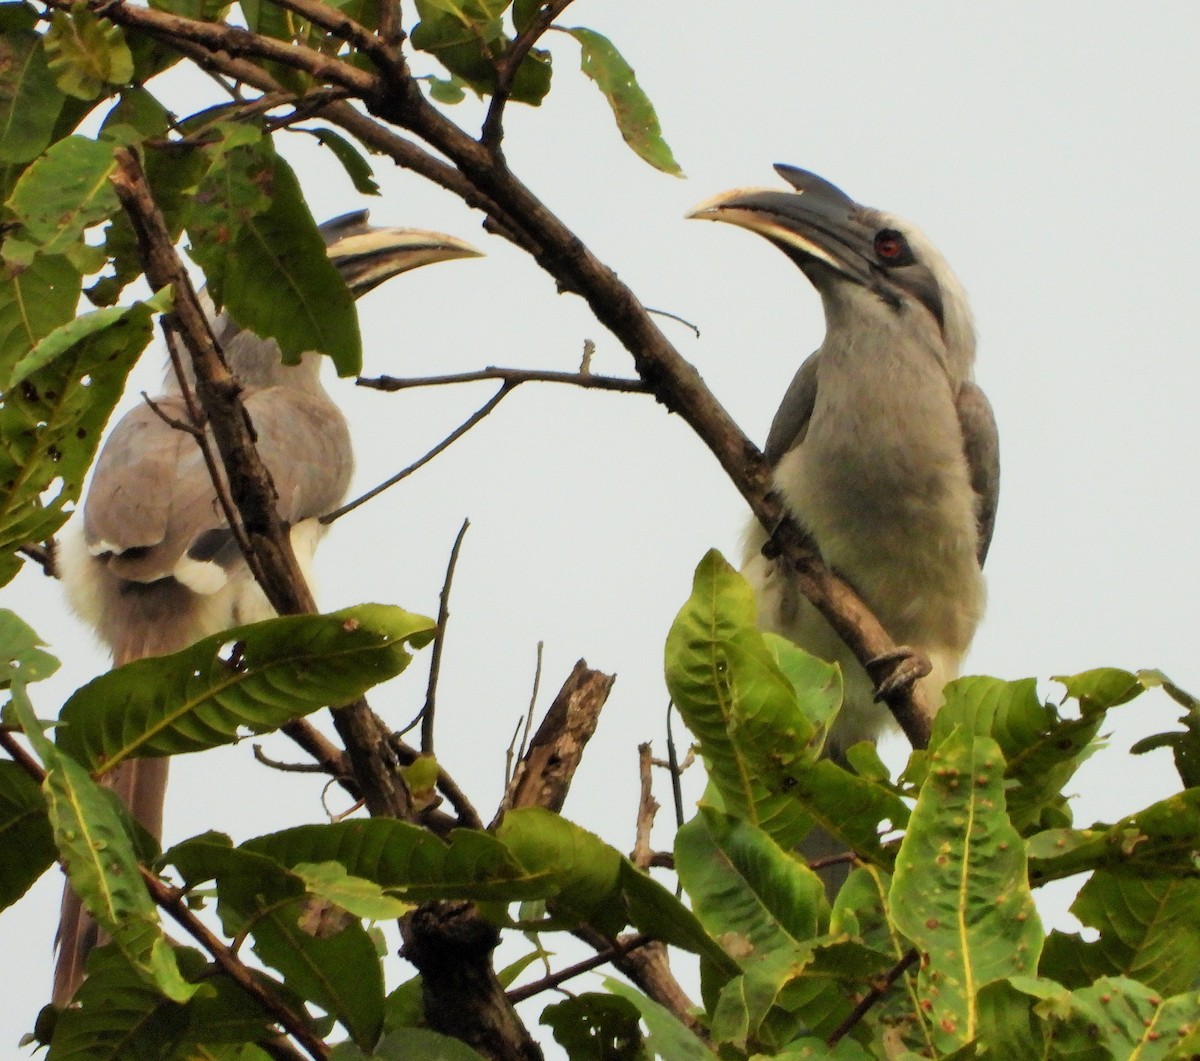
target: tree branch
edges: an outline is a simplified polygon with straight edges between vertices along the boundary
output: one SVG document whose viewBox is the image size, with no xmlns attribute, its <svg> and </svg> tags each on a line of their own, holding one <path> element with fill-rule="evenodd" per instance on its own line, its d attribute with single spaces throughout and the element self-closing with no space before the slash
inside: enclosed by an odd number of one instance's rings
<svg viewBox="0 0 1200 1061">
<path fill-rule="evenodd" d="M 358 377 L 355 384 L 365 388 L 391 392 L 424 387 L 497 380 L 516 386 L 528 382 L 547 382 L 568 384 L 588 389 L 647 394 L 652 393 L 645 381 L 621 377 L 594 375 L 588 372 L 573 372 L 521 369 L 490 366 L 476 371 L 425 377 L 400 378 L 384 375 L 373 378 Z"/>
<path fill-rule="evenodd" d="M 452 547 L 439 599 L 439 612 L 437 622 L 437 632 L 433 647 L 426 696 L 421 719 L 421 752 L 425 755 L 434 756 L 434 729 L 436 693 L 449 616 L 449 598 L 454 575 L 464 536 L 470 525 L 469 519 L 464 519 Z"/>
</svg>

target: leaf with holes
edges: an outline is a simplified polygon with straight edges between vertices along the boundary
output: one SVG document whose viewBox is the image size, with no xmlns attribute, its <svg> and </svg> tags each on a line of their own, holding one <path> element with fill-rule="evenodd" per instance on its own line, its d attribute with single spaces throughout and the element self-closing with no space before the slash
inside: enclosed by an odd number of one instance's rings
<svg viewBox="0 0 1200 1061">
<path fill-rule="evenodd" d="M 111 22 L 98 18 L 81 3 L 69 13 L 59 10 L 52 12 L 50 27 L 45 37 L 45 48 L 51 70 L 62 93 L 82 100 L 93 100 L 108 86 L 128 83 L 134 75 L 133 57 L 120 27 Z"/>
<path fill-rule="evenodd" d="M 653 167 L 671 175 L 684 176 L 662 134 L 661 127 L 653 105 L 638 83 L 633 69 L 606 37 L 589 29 L 580 27 L 566 30 L 581 45 L 581 69 L 598 87 L 609 104 L 623 139 L 637 155 Z"/>
<path fill-rule="evenodd" d="M 73 694 L 61 711 L 58 744 L 82 763 L 107 771 L 125 758 L 197 751 L 238 740 L 243 730 L 262 734 L 322 707 L 349 704 L 370 688 L 399 674 L 411 660 L 409 649 L 425 646 L 435 633 L 434 621 L 393 606 L 362 605 L 325 615 L 288 616 L 233 629 L 205 639 L 174 655 L 138 660 L 99 677 Z"/>
<path fill-rule="evenodd" d="M 84 230 L 114 215 L 119 207 L 116 193 L 109 179 L 116 166 L 112 145 L 79 136 L 69 136 L 59 141 L 26 169 L 16 184 L 8 203 L 28 239 L 40 246 L 44 254 L 62 253 L 82 240 Z"/>
</svg>

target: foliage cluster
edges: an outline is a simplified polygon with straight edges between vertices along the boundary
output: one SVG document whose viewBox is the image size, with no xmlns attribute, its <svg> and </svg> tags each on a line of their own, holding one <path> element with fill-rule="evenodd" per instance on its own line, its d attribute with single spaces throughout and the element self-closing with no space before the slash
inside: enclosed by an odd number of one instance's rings
<svg viewBox="0 0 1200 1061">
<path fill-rule="evenodd" d="M 702 755 L 710 786 L 696 814 L 679 828 L 673 855 L 678 895 L 607 843 L 542 806 L 507 810 L 494 826 L 445 829 L 380 817 L 305 826 L 235 844 L 215 830 L 161 852 L 98 781 L 127 758 L 195 753 L 347 703 L 399 673 L 437 634 L 437 623 L 392 606 L 365 605 L 327 616 L 289 616 L 208 639 L 175 656 L 139 661 L 97 678 L 67 700 L 50 740 L 29 689 L 57 666 L 32 630 L 10 612 L 0 619 L 0 679 L 8 693 L 0 740 L 0 907 L 8 909 L 57 861 L 112 942 L 96 949 L 73 1008 L 43 1011 L 35 1033 L 54 1059 L 452 1058 L 530 1056 L 426 1021 L 431 988 L 422 976 L 387 985 L 379 951 L 392 927 L 430 904 L 467 903 L 500 931 L 531 938 L 527 956 L 499 974 L 506 987 L 547 956 L 541 935 L 576 930 L 628 952 L 654 941 L 698 957 L 702 997 L 693 1011 L 617 980 L 544 1008 L 541 1019 L 571 1058 L 927 1058 L 1180 1059 L 1200 1055 L 1200 705 L 1158 675 L 1102 670 L 1063 680 L 1070 711 L 1041 702 L 1033 683 L 966 678 L 952 686 L 929 743 L 894 780 L 869 747 L 853 748 L 848 770 L 819 755 L 842 698 L 837 670 L 756 629 L 747 585 L 716 554 L 706 557 L 666 644 L 667 685 Z M 479 178 L 464 194 L 499 230 L 534 252 L 544 252 L 511 204 L 523 202 L 500 164 L 488 171 L 423 95 L 450 105 L 468 90 L 492 100 L 481 143 L 496 161 L 505 100 L 537 105 L 551 88 L 552 54 L 539 43 L 570 0 L 418 0 L 407 35 L 388 0 L 156 1 L 150 5 L 0 3 L 0 267 L 0 583 L 65 521 L 127 375 L 174 292 L 118 306 L 126 286 L 144 271 L 144 252 L 112 186 L 118 146 L 137 150 L 172 241 L 186 237 L 215 301 L 292 358 L 316 348 L 352 375 L 361 360 L 353 302 L 327 261 L 298 179 L 273 144 L 287 130 L 319 137 L 365 195 L 376 192 L 365 153 L 391 141 L 343 101 L 348 97 L 460 156 L 446 173 L 393 144 L 394 157 L 460 191 L 455 171 Z M 1107 714 L 1160 685 L 1185 708 L 1184 728 L 1145 743 L 1171 746 L 1183 785 L 1181 793 L 1114 823 L 1075 828 L 1064 789 L 1095 744 Z M 633 150 L 666 173 L 678 170 L 633 72 L 609 41 L 589 28 L 565 27 Z M 182 117 L 169 112 L 146 85 L 184 59 L 228 79 L 229 99 Z M 1032 896 L 1038 885 L 1087 872 L 1073 909 L 1095 938 L 1042 930 Z M 815 824 L 854 852 L 854 870 L 834 897 L 793 849 Z M 439 75 L 413 79 L 405 63 L 414 48 L 442 64 Z M 413 792 L 432 787 L 437 765 L 419 760 L 405 776 Z M 171 938 L 161 926 L 165 911 L 190 938 Z M 204 929 L 198 909 L 214 910 L 221 932 Z"/>
</svg>

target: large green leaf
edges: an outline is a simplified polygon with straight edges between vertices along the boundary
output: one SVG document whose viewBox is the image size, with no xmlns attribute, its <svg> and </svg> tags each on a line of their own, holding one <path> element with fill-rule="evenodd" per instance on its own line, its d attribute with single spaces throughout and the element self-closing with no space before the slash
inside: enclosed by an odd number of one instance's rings
<svg viewBox="0 0 1200 1061">
<path fill-rule="evenodd" d="M 936 1040 L 945 1051 L 970 1043 L 977 1031 L 976 993 L 983 985 L 1000 978 L 1034 972 L 1041 951 L 1043 935 L 1028 883 L 1024 845 L 1005 812 L 1005 761 L 996 742 L 961 725 L 930 754 L 929 771 L 898 854 L 889 903 L 896 926 L 928 956 L 920 975 Z"/>
<path fill-rule="evenodd" d="M 63 96 L 56 88 L 53 75 L 49 70 L 41 36 L 31 29 L 12 29 L 0 34 L 0 162 L 23 163 L 36 158 L 50 143 L 63 103 Z M 6 9 L 23 9 L 23 4 L 3 4 Z"/>
<path fill-rule="evenodd" d="M 762 959 L 766 953 L 816 938 L 828 927 L 828 906 L 822 881 L 792 855 L 780 848 L 765 832 L 744 821 L 702 806 L 697 816 L 677 832 L 675 849 L 677 873 L 699 919 L 711 936 L 721 940 L 726 951 L 743 967 Z"/>
<path fill-rule="evenodd" d="M 789 848 L 800 842 L 812 823 L 798 803 L 782 792 L 772 791 L 754 769 L 737 739 L 738 727 L 747 715 L 772 721 L 784 747 L 803 748 L 812 735 L 810 723 L 798 709 L 791 684 L 779 669 L 756 629 L 754 595 L 745 580 L 736 574 L 715 550 L 707 554 L 696 570 L 691 597 L 678 614 L 666 640 L 666 682 L 674 702 L 697 741 L 711 779 L 729 812 L 764 829 L 781 845 Z"/>
<path fill-rule="evenodd" d="M 8 609 L 0 609 L 0 689 L 7 689 L 18 674 L 25 685 L 43 679 L 58 671 L 60 664 L 58 660 L 43 650 L 45 644 L 33 629 L 18 616 Z"/>
<path fill-rule="evenodd" d="M 1098 870 L 1083 886 L 1070 909 L 1081 923 L 1097 931 L 1098 938 L 1087 942 L 1077 934 L 1053 932 L 1047 940 L 1040 967 L 1042 974 L 1072 988 L 1084 987 L 1103 975 L 1121 975 L 1136 980 L 1165 995 L 1182 992 L 1200 981 L 1200 879 L 1132 878 Z"/>
<path fill-rule="evenodd" d="M 163 858 L 177 867 L 191 887 L 210 879 L 216 879 L 220 915 L 227 934 L 251 933 L 256 954 L 267 964 L 280 972 L 289 988 L 315 1003 L 340 1020 L 360 1046 L 375 1042 L 382 1029 L 384 996 L 382 970 L 373 941 L 358 919 L 341 915 L 317 896 L 307 896 L 303 879 L 269 857 L 245 848 L 234 848 L 226 836 L 206 834 L 173 847 Z"/>
<path fill-rule="evenodd" d="M 0 585 L 12 577 L 21 564 L 12 552 L 23 544 L 47 539 L 67 519 L 66 507 L 77 499 L 105 425 L 123 390 L 127 373 L 151 338 L 153 304 L 142 303 L 103 318 L 104 327 L 90 331 L 87 324 L 68 323 L 42 339 L 25 364 L 43 364 L 0 395 Z"/>
<path fill-rule="evenodd" d="M 795 847 L 815 822 L 865 859 L 890 867 L 892 854 L 881 846 L 881 833 L 904 825 L 909 809 L 893 790 L 869 778 L 852 774 L 817 753 L 841 702 L 841 678 L 836 666 L 808 657 L 799 648 L 757 631 L 754 597 L 748 584 L 714 550 L 698 566 L 691 595 L 672 626 L 666 645 L 666 680 L 675 703 L 698 742 L 724 809 L 764 830 L 783 848 Z"/>
<path fill-rule="evenodd" d="M 70 136 L 57 142 L 25 171 L 17 182 L 8 203 L 28 238 L 39 245 L 45 254 L 61 253 L 81 241 L 85 229 L 106 219 L 116 212 L 119 204 L 115 191 L 109 179 L 116 166 L 112 145 L 79 136 Z"/>
<path fill-rule="evenodd" d="M 415 902 L 438 898 L 457 898 L 481 901 L 508 901 L 552 897 L 558 886 L 550 871 L 528 872 L 496 837 L 481 831 L 455 830 L 446 841 L 419 827 L 400 821 L 381 819 L 357 819 L 321 825 L 305 825 L 249 840 L 242 847 L 289 867 L 336 860 L 349 874 L 371 881 L 391 894 Z"/>
<path fill-rule="evenodd" d="M 192 752 L 236 741 L 244 730 L 262 734 L 324 706 L 339 706 L 352 702 L 369 688 L 402 672 L 411 658 L 407 645 L 418 649 L 433 637 L 434 622 L 392 606 L 362 605 L 325 615 L 291 616 L 239 627 L 203 640 L 174 655 L 138 660 L 101 676 L 73 694 L 60 714 L 59 745 L 89 767 L 108 770 L 126 758 Z"/>
<path fill-rule="evenodd" d="M 60 255 L 36 255 L 28 265 L 5 262 L 0 277 L 0 386 L 7 388 L 12 370 L 45 336 L 73 319 L 80 298 L 82 277 L 66 258 Z"/>
<path fill-rule="evenodd" d="M 106 931 L 129 962 L 166 997 L 184 1003 L 195 991 L 195 986 L 185 982 L 158 920 L 156 907 L 142 879 L 132 839 L 110 793 L 101 788 L 82 767 L 45 738 L 20 681 L 13 680 L 12 703 L 27 737 L 40 757 L 47 773 L 42 788 L 46 800 L 55 843 L 71 886 L 102 930 Z"/>
<path fill-rule="evenodd" d="M 37 784 L 16 763 L 0 760 L 0 909 L 6 908 L 21 898 L 32 884 L 56 861 L 57 853 L 47 812 L 47 804 Z"/>
<path fill-rule="evenodd" d="M 662 134 L 661 127 L 653 105 L 638 83 L 633 69 L 617 50 L 609 39 L 590 29 L 578 27 L 566 30 L 581 46 L 581 70 L 594 81 L 609 104 L 623 139 L 638 156 L 655 168 L 672 175 L 684 176 Z"/>
<path fill-rule="evenodd" d="M 214 297 L 243 328 L 278 342 L 286 363 L 296 363 L 304 351 L 318 351 L 330 355 L 340 376 L 354 375 L 361 369 L 361 340 L 352 295 L 325 251 L 324 241 L 303 199 L 297 179 L 288 164 L 273 153 L 268 141 L 236 148 L 219 157 L 201 185 L 187 223 L 193 255 L 205 271 Z"/>
</svg>

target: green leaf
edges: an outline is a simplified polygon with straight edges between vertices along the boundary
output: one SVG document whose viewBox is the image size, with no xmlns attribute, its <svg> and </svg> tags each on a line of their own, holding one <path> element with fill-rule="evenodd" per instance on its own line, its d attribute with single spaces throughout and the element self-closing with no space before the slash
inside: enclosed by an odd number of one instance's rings
<svg viewBox="0 0 1200 1061">
<path fill-rule="evenodd" d="M 369 162 L 348 140 L 329 128 L 306 128 L 302 130 L 315 137 L 322 146 L 329 148 L 343 167 L 358 192 L 365 195 L 381 195 L 380 189 L 373 176 L 373 172 Z"/>
<path fill-rule="evenodd" d="M 946 689 L 946 703 L 936 717 L 930 746 L 933 750 L 961 723 L 980 735 L 995 737 L 1006 760 L 1006 798 L 1010 819 L 1021 832 L 1037 825 L 1047 811 L 1068 818 L 1069 811 L 1062 791 L 1073 774 L 1094 748 L 1092 743 L 1105 715 L 1106 708 L 1091 698 L 1082 701 L 1079 718 L 1063 718 L 1054 706 L 1039 701 L 1034 678 L 1008 682 L 986 677 L 968 677 L 950 683 Z"/>
<path fill-rule="evenodd" d="M 410 38 L 414 47 L 435 55 L 451 74 L 470 87 L 481 96 L 493 93 L 497 86 L 495 61 L 510 47 L 512 41 L 505 33 L 500 16 L 508 6 L 509 0 L 416 0 L 416 7 L 420 20 L 413 30 Z M 549 91 L 552 69 L 549 53 L 533 47 L 518 66 L 509 91 L 510 99 L 537 106 Z"/>
<path fill-rule="evenodd" d="M 1084 987 L 1105 974 L 1131 977 L 1164 995 L 1179 993 L 1200 982 L 1200 879 L 1130 878 L 1099 870 L 1083 885 L 1070 910 L 1083 923 L 1099 933 L 1096 940 L 1087 943 L 1077 934 L 1053 932 L 1047 940 L 1040 967 L 1042 974 L 1073 988 Z"/>
<path fill-rule="evenodd" d="M 555 1041 L 565 1049 L 572 1061 L 646 1061 L 649 1057 L 641 1034 L 639 1010 L 629 1001 L 616 995 L 593 992 L 586 992 L 567 1000 L 549 1005 L 543 1009 L 539 1022 L 551 1029 Z"/>
<path fill-rule="evenodd" d="M 70 14 L 60 10 L 54 10 L 44 44 L 50 68 L 62 93 L 83 100 L 95 99 L 108 85 L 127 84 L 135 73 L 133 58 L 120 27 L 111 21 L 98 19 L 83 3 L 75 6 Z"/>
<path fill-rule="evenodd" d="M 1142 754 L 1155 748 L 1166 746 L 1172 749 L 1176 767 L 1184 786 L 1188 788 L 1200 787 L 1200 701 L 1173 683 L 1161 671 L 1139 671 L 1139 680 L 1148 688 L 1159 686 L 1174 700 L 1184 708 L 1186 713 L 1181 720 L 1183 730 L 1153 735 L 1134 744 L 1131 749 L 1132 754 Z"/>
<path fill-rule="evenodd" d="M 0 162 L 23 163 L 35 158 L 50 144 L 63 104 L 63 96 L 57 89 L 48 65 L 41 36 L 30 28 L 6 30 L 0 37 Z M 3 4 L 4 9 L 28 10 L 24 4 Z"/>
<path fill-rule="evenodd" d="M 291 869 L 303 882 L 307 891 L 360 918 L 375 920 L 397 919 L 413 909 L 414 905 L 389 896 L 376 882 L 348 874 L 344 866 L 336 861 L 317 863 L 299 863 Z"/>
<path fill-rule="evenodd" d="M 655 168 L 672 175 L 684 176 L 663 136 L 654 107 L 638 83 L 633 69 L 620 54 L 609 39 L 589 29 L 578 27 L 566 30 L 582 46 L 581 67 L 584 74 L 594 81 L 610 105 L 619 130 L 624 140 L 638 156 Z"/>
<path fill-rule="evenodd" d="M 351 875 L 367 880 L 409 901 L 417 902 L 438 898 L 511 901 L 527 898 L 544 898 L 554 894 L 557 886 L 549 872 L 528 873 L 500 841 L 487 832 L 456 829 L 446 842 L 422 828 L 403 822 L 380 819 L 358 819 L 335 823 L 301 826 L 249 840 L 243 846 L 245 850 L 264 855 L 290 868 L 306 863 L 336 861 Z"/>
<path fill-rule="evenodd" d="M 528 808 L 506 813 L 496 834 L 526 871 L 532 874 L 551 874 L 556 882 L 555 908 L 560 914 L 588 922 L 607 935 L 614 936 L 629 923 L 623 905 L 613 900 L 619 895 L 622 855 L 592 833 L 543 808 Z"/>
<path fill-rule="evenodd" d="M 930 768 L 897 857 L 889 902 L 896 927 L 929 956 L 921 971 L 922 994 L 941 1050 L 954 1049 L 973 1040 L 977 1029 L 976 994 L 983 985 L 1000 978 L 1035 971 L 1044 936 L 1028 884 L 1024 845 L 1005 813 L 1004 760 L 996 741 L 959 727 L 930 756 Z"/>
<path fill-rule="evenodd" d="M 225 931 L 232 935 L 250 931 L 257 956 L 284 975 L 287 986 L 335 1016 L 349 1031 L 360 1046 L 375 1042 L 382 1029 L 384 992 L 379 956 L 369 935 L 357 919 L 321 916 L 322 910 L 305 899 L 303 879 L 270 858 L 245 847 L 233 848 L 227 837 L 209 833 L 175 846 L 163 858 L 177 867 L 190 887 L 209 879 L 216 879 L 220 914 Z"/>
<path fill-rule="evenodd" d="M 159 925 L 156 908 L 142 879 L 133 844 L 112 799 L 83 768 L 46 739 L 19 680 L 12 683 L 13 705 L 27 738 L 41 758 L 47 774 L 41 788 L 45 796 L 54 838 L 71 886 L 102 930 L 106 931 L 131 964 L 165 996 L 179 1003 L 188 1000 L 197 989 L 183 979 L 174 955 Z"/>
<path fill-rule="evenodd" d="M 445 79 L 435 77 L 431 75 L 425 78 L 429 86 L 430 97 L 440 103 L 451 105 L 458 104 L 465 99 L 464 82 L 459 78 L 453 75 Z"/>
<path fill-rule="evenodd" d="M 758 632 L 753 594 L 748 584 L 714 550 L 697 567 L 692 596 L 680 612 L 666 639 L 666 681 L 676 706 L 699 743 L 711 779 L 727 811 L 765 830 L 784 849 L 797 845 L 815 822 L 864 858 L 887 868 L 892 855 L 881 846 L 880 835 L 886 829 L 903 827 L 909 810 L 894 791 L 869 779 L 852 775 L 829 760 L 817 758 L 824 731 L 835 716 L 842 694 L 838 667 L 810 658 L 801 662 L 801 650 Z"/>
<path fill-rule="evenodd" d="M 236 628 L 203 640 L 174 655 L 138 660 L 101 676 L 73 694 L 61 711 L 58 741 L 63 750 L 92 767 L 107 770 L 132 756 L 158 756 L 197 751 L 238 740 L 243 728 L 255 733 L 267 732 L 322 707 L 348 704 L 373 686 L 402 672 L 412 658 L 405 645 L 420 648 L 434 636 L 434 622 L 392 606 L 363 605 L 324 615 L 289 616 Z"/>
<path fill-rule="evenodd" d="M 353 297 L 326 253 L 324 241 L 303 199 L 293 170 L 264 143 L 233 150 L 211 170 L 198 193 L 188 228 L 192 241 L 192 254 L 205 270 L 215 298 L 243 328 L 279 343 L 285 363 L 295 364 L 306 350 L 329 354 L 341 376 L 355 375 L 361 367 L 361 342 Z"/>
<path fill-rule="evenodd" d="M 112 145 L 78 136 L 69 136 L 53 145 L 43 156 L 29 166 L 18 180 L 8 203 L 29 238 L 40 245 L 44 254 L 63 253 L 70 245 L 80 241 L 85 230 L 114 214 L 119 206 L 116 193 L 109 179 L 116 166 Z"/>
<path fill-rule="evenodd" d="M 1145 688 L 1136 674 L 1116 668 L 1098 668 L 1073 676 L 1055 676 L 1053 680 L 1060 682 L 1066 687 L 1068 696 L 1102 711 L 1128 702 L 1140 695 Z"/>
<path fill-rule="evenodd" d="M 1099 825 L 1087 830 L 1051 829 L 1037 834 L 1028 840 L 1031 879 L 1038 884 L 1099 868 L 1105 868 L 1117 874 L 1141 876 L 1170 875 L 1181 876 L 1195 873 L 1194 853 L 1200 846 L 1200 789 L 1188 789 L 1142 810 L 1111 825 Z"/>
<path fill-rule="evenodd" d="M 752 767 L 738 738 L 743 718 L 756 715 L 778 734 L 781 746 L 802 748 L 812 736 L 810 724 L 798 708 L 791 684 L 775 664 L 756 627 L 756 612 L 752 590 L 716 551 L 709 552 L 696 569 L 691 598 L 680 611 L 668 635 L 666 646 L 666 682 L 674 702 L 698 743 L 710 777 L 729 812 L 766 830 L 783 847 L 795 846 L 807 832 L 812 821 L 789 795 L 771 789 Z"/>
<path fill-rule="evenodd" d="M 795 944 L 812 940 L 827 928 L 828 906 L 822 881 L 796 858 L 779 847 L 768 834 L 750 824 L 702 805 L 697 816 L 679 830 L 676 837 L 676 869 L 698 917 L 710 935 L 720 940 L 728 953 L 743 967 L 760 960 L 772 950 L 793 949 Z"/>
<path fill-rule="evenodd" d="M 47 349 L 54 349 L 57 355 L 0 395 L 0 584 L 10 579 L 21 564 L 12 552 L 25 543 L 47 539 L 67 518 L 66 506 L 76 500 L 110 414 L 123 391 L 126 375 L 152 336 L 151 307 L 143 302 L 109 319 L 107 328 L 82 334 L 67 332 L 78 340 L 62 349 L 57 346 L 60 333 L 51 332 L 30 357 L 41 362 Z"/>
<path fill-rule="evenodd" d="M 1195 1020 L 1200 1008 L 1200 993 L 1192 991 L 1166 999 L 1145 985 L 1125 978 L 1102 978 L 1092 985 L 1073 992 L 1050 980 L 1016 977 L 1004 984 L 992 985 L 981 994 L 981 1012 L 987 1015 L 980 1040 L 990 1048 L 989 1057 L 1046 1057 L 1058 1061 L 1103 1061 L 1135 1058 L 1139 1061 L 1185 1061 L 1200 1047 L 1200 1027 Z M 1023 1008 L 1017 993 L 1028 996 Z M 1018 1048 L 1020 1053 L 1006 1052 Z"/>
<path fill-rule="evenodd" d="M 18 672 L 24 684 L 44 679 L 57 671 L 60 665 L 57 659 L 41 649 L 45 644 L 31 627 L 10 610 L 0 608 L 0 689 L 7 689 Z"/>
<path fill-rule="evenodd" d="M 23 896 L 28 889 L 56 861 L 57 853 L 47 812 L 46 802 L 37 784 L 13 761 L 0 761 L 0 910 L 10 906 Z"/>
</svg>

